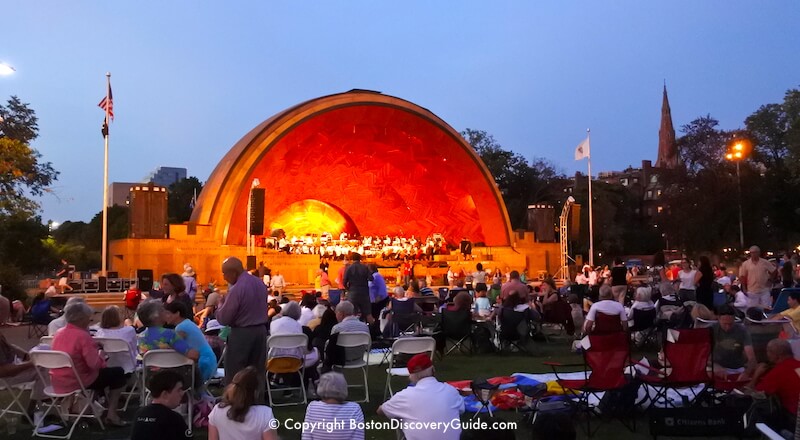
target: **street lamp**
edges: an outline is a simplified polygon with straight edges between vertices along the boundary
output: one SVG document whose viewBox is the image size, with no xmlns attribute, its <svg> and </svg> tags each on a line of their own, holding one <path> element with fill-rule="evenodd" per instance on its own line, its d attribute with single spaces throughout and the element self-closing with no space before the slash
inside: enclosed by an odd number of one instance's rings
<svg viewBox="0 0 800 440">
<path fill-rule="evenodd" d="M 726 160 L 735 162 L 736 168 L 738 195 L 739 223 L 739 227 L 740 249 L 744 249 L 743 219 L 742 208 L 742 197 L 740 173 L 740 162 L 744 160 L 750 152 L 751 148 L 750 142 L 746 139 L 734 137 L 728 145 L 727 151 L 725 156 Z"/>
<path fill-rule="evenodd" d="M 0 62 L 0 76 L 7 76 L 13 74 L 16 70 L 10 65 L 1 61 Z"/>
</svg>

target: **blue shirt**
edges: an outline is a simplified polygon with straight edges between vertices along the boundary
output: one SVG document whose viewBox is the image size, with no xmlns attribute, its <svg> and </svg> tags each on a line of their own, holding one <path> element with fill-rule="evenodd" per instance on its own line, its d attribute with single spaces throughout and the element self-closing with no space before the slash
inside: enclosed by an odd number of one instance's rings
<svg viewBox="0 0 800 440">
<path fill-rule="evenodd" d="M 199 352 L 198 367 L 203 381 L 207 381 L 212 377 L 216 370 L 217 362 L 216 356 L 199 327 L 190 320 L 185 319 L 176 326 L 176 331 L 185 335 L 185 339 L 189 346 Z"/>
<path fill-rule="evenodd" d="M 185 291 L 193 303 L 194 303 L 197 291 L 197 283 L 194 277 L 189 277 L 185 276 L 181 278 L 183 278 L 185 285 Z"/>
<path fill-rule="evenodd" d="M 369 282 L 369 289 L 370 299 L 372 303 L 378 302 L 384 299 L 388 296 L 387 287 L 384 279 L 380 273 L 376 272 L 372 274 L 374 280 Z"/>
</svg>

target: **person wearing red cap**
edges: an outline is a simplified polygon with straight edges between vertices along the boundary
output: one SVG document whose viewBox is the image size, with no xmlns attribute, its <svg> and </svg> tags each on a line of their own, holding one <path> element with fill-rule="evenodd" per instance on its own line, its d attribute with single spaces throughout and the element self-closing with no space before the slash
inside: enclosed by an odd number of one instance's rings
<svg viewBox="0 0 800 440">
<path fill-rule="evenodd" d="M 425 440 L 435 438 L 439 440 L 456 440 L 460 438 L 461 430 L 459 420 L 460 414 L 464 413 L 464 404 L 463 399 L 456 389 L 449 385 L 438 381 L 434 376 L 434 368 L 430 357 L 426 354 L 417 354 L 409 360 L 407 367 L 410 374 L 409 379 L 413 385 L 395 394 L 378 408 L 377 413 L 393 419 L 401 419 L 403 432 L 407 440 Z M 438 422 L 438 427 L 422 428 L 422 426 L 432 426 Z"/>
</svg>

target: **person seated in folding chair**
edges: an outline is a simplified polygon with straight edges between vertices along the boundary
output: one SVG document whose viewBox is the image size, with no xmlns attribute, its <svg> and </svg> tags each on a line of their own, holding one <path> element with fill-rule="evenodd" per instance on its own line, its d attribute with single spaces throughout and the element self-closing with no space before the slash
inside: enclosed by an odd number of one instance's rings
<svg viewBox="0 0 800 440">
<path fill-rule="evenodd" d="M 277 429 L 279 424 L 269 406 L 257 404 L 258 376 L 263 374 L 250 365 L 234 375 L 232 381 L 227 385 L 220 401 L 212 410 L 209 416 L 208 440 L 230 439 L 241 439 L 278 440 Z"/>
<path fill-rule="evenodd" d="M 127 382 L 124 371 L 121 367 L 106 367 L 108 356 L 102 349 L 98 349 L 88 330 L 94 310 L 84 302 L 78 302 L 65 308 L 66 327 L 57 332 L 52 343 L 52 350 L 66 352 L 71 358 L 76 372 L 85 388 L 100 393 L 106 392 L 107 408 L 106 423 L 111 426 L 127 426 L 117 412 L 120 396 Z M 51 384 L 56 393 L 68 393 L 80 387 L 72 370 L 68 368 L 50 369 Z"/>
<path fill-rule="evenodd" d="M 175 326 L 175 330 L 180 338 L 184 339 L 192 350 L 196 350 L 199 354 L 197 361 L 200 381 L 197 386 L 208 381 L 216 373 L 218 360 L 214 352 L 208 343 L 199 327 L 191 320 L 192 312 L 185 304 L 176 301 L 165 305 L 165 319 L 168 324 Z"/>
<path fill-rule="evenodd" d="M 178 412 L 173 410 L 180 405 L 184 393 L 181 375 L 171 370 L 164 370 L 156 373 L 151 377 L 147 386 L 152 396 L 152 403 L 141 408 L 136 413 L 132 429 L 130 440 L 172 440 L 191 439 L 192 436 L 184 419 Z"/>
<path fill-rule="evenodd" d="M 0 380 L 4 381 L 8 386 L 12 386 L 33 382 L 34 384 L 31 393 L 31 397 L 26 411 L 29 418 L 33 421 L 33 414 L 37 403 L 46 397 L 43 392 L 45 386 L 36 372 L 35 366 L 29 359 L 28 353 L 21 348 L 8 342 L 3 334 L 4 333 L 0 333 Z M 12 411 L 22 408 L 8 407 Z"/>
<path fill-rule="evenodd" d="M 607 284 L 601 287 L 599 295 L 599 301 L 592 305 L 586 317 L 584 325 L 584 333 L 587 334 L 597 330 L 595 323 L 599 320 L 598 313 L 613 316 L 618 316 L 621 324 L 621 330 L 625 330 L 628 324 L 627 322 L 628 318 L 627 313 L 623 305 L 616 300 L 613 295 L 612 290 Z"/>
<path fill-rule="evenodd" d="M 308 404 L 304 418 L 302 439 L 364 439 L 364 427 L 350 428 L 349 423 L 331 423 L 337 421 L 351 421 L 358 426 L 363 424 L 364 420 L 363 411 L 358 403 L 346 401 L 348 394 L 348 385 L 343 374 L 338 372 L 329 372 L 321 375 L 316 391 L 319 399 Z M 325 426 L 332 429 L 320 432 L 319 426 Z M 317 427 L 316 431 L 311 427 Z"/>
<path fill-rule="evenodd" d="M 789 342 L 781 339 L 774 339 L 767 344 L 767 356 L 770 364 L 758 364 L 748 388 L 774 396 L 780 399 L 783 410 L 778 420 L 775 420 L 777 426 L 771 426 L 777 431 L 783 429 L 794 430 L 796 422 L 796 417 L 798 410 L 798 398 L 800 394 L 800 376 L 797 372 L 800 367 L 800 360 L 795 359 Z"/>
<path fill-rule="evenodd" d="M 269 331 L 269 335 L 306 334 L 309 336 L 309 344 L 304 351 L 297 349 L 270 349 L 267 357 L 269 363 L 276 362 L 284 362 L 279 358 L 288 358 L 303 359 L 305 368 L 304 372 L 306 376 L 304 379 L 307 383 L 308 380 L 316 381 L 318 378 L 318 373 L 315 367 L 319 360 L 320 356 L 318 348 L 312 345 L 312 339 L 313 333 L 309 330 L 303 328 L 298 321 L 301 315 L 301 309 L 299 304 L 294 301 L 287 302 L 280 315 L 271 321 Z M 287 374 L 283 377 L 290 386 L 296 386 L 295 381 L 299 379 L 296 374 Z"/>
<path fill-rule="evenodd" d="M 734 309 L 728 305 L 718 308 L 718 322 L 711 327 L 714 341 L 713 356 L 714 363 L 713 367 L 714 375 L 723 380 L 735 379 L 737 381 L 743 381 L 751 378 L 756 366 L 756 359 L 750 335 L 744 325 L 735 323 Z"/>
<path fill-rule="evenodd" d="M 49 322 L 48 326 L 47 335 L 50 336 L 55 336 L 56 332 L 62 328 L 66 327 L 66 320 L 64 315 L 61 316 Z M 75 303 L 81 302 L 85 302 L 85 299 L 82 297 L 72 297 L 67 300 L 65 307 Z"/>
<path fill-rule="evenodd" d="M 395 394 L 377 409 L 377 413 L 393 419 L 398 419 L 407 424 L 431 424 L 438 423 L 439 429 L 409 429 L 403 430 L 406 440 L 426 440 L 434 438 L 444 440 L 456 440 L 460 438 L 461 430 L 459 426 L 452 426 L 451 422 L 458 419 L 465 410 L 463 398 L 455 388 L 445 383 L 439 382 L 434 376 L 434 368 L 430 357 L 424 353 L 413 356 L 407 363 L 407 367 L 410 374 L 409 379 L 413 385 Z"/>
<path fill-rule="evenodd" d="M 44 293 L 38 293 L 33 300 L 29 312 L 33 323 L 41 325 L 47 325 L 54 319 L 53 314 L 59 313 L 57 312 L 59 311 L 53 308 L 50 299 L 46 297 Z"/>
<path fill-rule="evenodd" d="M 572 318 L 572 308 L 560 296 L 554 280 L 551 277 L 543 281 L 540 287 L 539 297 L 541 302 L 541 308 L 544 322 L 554 324 L 559 324 L 563 326 L 568 335 L 574 335 L 575 331 L 575 324 Z M 525 296 L 520 297 L 525 300 Z"/>
<path fill-rule="evenodd" d="M 800 290 L 791 290 L 787 301 L 789 308 L 771 317 L 770 320 L 780 320 L 786 318 L 790 319 L 795 329 L 800 329 Z"/>
<path fill-rule="evenodd" d="M 335 312 L 338 323 L 331 328 L 330 337 L 342 332 L 351 333 L 365 333 L 370 334 L 370 328 L 366 323 L 359 320 L 355 313 L 355 306 L 349 301 L 346 300 L 339 303 L 335 308 Z M 330 371 L 335 362 L 337 357 L 336 352 L 338 348 L 330 338 L 326 348 L 322 370 L 324 372 Z M 358 346 L 353 348 L 346 348 L 342 354 L 344 358 L 338 360 L 347 362 L 357 360 L 362 358 L 364 354 L 364 350 Z"/>
<path fill-rule="evenodd" d="M 193 361 L 197 361 L 200 355 L 198 351 L 191 348 L 187 341 L 180 337 L 175 330 L 164 328 L 166 313 L 163 304 L 160 300 L 149 300 L 142 303 L 137 310 L 137 314 L 145 330 L 139 335 L 138 344 L 139 353 L 143 355 L 149 350 L 164 349 L 170 349 L 182 354 Z M 191 372 L 188 368 L 184 368 L 183 374 L 184 384 L 191 384 Z"/>
</svg>

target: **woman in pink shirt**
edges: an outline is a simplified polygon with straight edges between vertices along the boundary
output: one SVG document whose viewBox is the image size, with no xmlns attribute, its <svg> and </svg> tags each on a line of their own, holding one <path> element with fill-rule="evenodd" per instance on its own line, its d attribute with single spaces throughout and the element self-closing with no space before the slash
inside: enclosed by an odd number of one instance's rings
<svg viewBox="0 0 800 440">
<path fill-rule="evenodd" d="M 107 388 L 108 411 L 106 417 L 106 424 L 113 426 L 125 426 L 128 424 L 121 420 L 117 411 L 120 396 L 127 382 L 123 369 L 119 367 L 107 367 L 106 362 L 108 355 L 93 340 L 88 330 L 94 312 L 92 308 L 83 302 L 77 302 L 66 307 L 64 315 L 67 325 L 56 334 L 52 344 L 52 350 L 65 352 L 70 356 L 78 376 L 78 380 L 70 368 L 50 369 L 51 383 L 56 393 L 68 393 L 80 388 L 81 384 L 87 389 L 103 393 Z"/>
</svg>

